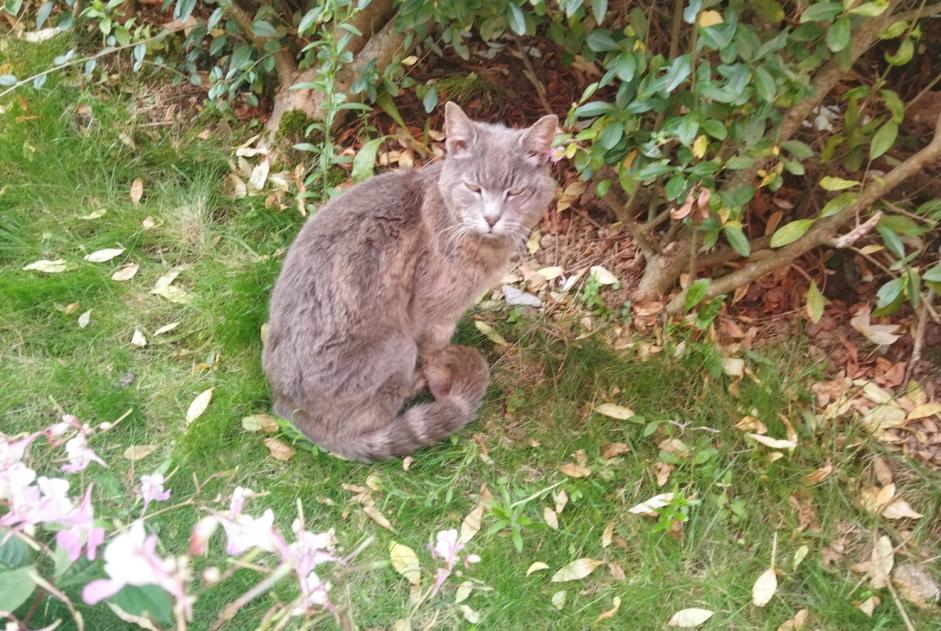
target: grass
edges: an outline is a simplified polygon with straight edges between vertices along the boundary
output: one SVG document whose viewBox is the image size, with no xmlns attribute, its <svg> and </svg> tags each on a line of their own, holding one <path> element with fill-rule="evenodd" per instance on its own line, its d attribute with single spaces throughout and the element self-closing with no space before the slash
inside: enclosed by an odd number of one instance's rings
<svg viewBox="0 0 941 631">
<path fill-rule="evenodd" d="M 436 530 L 459 527 L 486 484 L 496 503 L 469 549 L 483 558 L 416 613 L 412 628 L 467 628 L 453 597 L 456 584 L 469 579 L 477 587 L 465 603 L 481 614 L 480 629 L 661 628 L 677 609 L 700 606 L 717 612 L 703 629 L 772 629 L 806 606 L 817 629 L 903 628 L 900 614 L 886 593 L 871 619 L 854 606 L 871 594 L 849 566 L 865 557 L 867 544 L 877 528 L 898 543 L 907 527 L 910 553 L 924 559 L 940 553 L 930 518 L 910 524 L 884 521 L 860 509 L 854 498 L 870 483 L 873 446 L 850 425 L 814 424 L 810 385 L 822 376 L 798 341 L 760 349 L 746 358 L 755 376 L 735 383 L 723 374 L 719 349 L 684 330 L 672 330 L 665 350 L 641 360 L 634 351 L 615 352 L 596 336 L 580 339 L 567 326 L 534 314 L 517 320 L 500 311 L 483 313 L 512 343 L 496 348 L 467 321 L 457 337 L 489 353 L 495 376 L 479 420 L 453 439 L 418 453 L 407 472 L 399 461 L 368 466 L 343 461 L 302 448 L 287 463 L 271 459 L 259 435 L 242 431 L 240 418 L 269 409 L 269 395 L 259 363 L 261 327 L 282 252 L 303 223 L 294 210 L 265 209 L 262 196 L 233 201 L 221 192 L 234 139 L 197 137 L 207 119 L 157 132 L 136 125 L 124 96 L 85 93 L 53 77 L 41 93 L 26 91 L 5 103 L 0 124 L 0 423 L 6 433 L 34 430 L 54 422 L 60 407 L 88 422 L 113 420 L 131 409 L 128 419 L 93 446 L 111 466 L 88 471 L 108 509 L 126 522 L 140 513 L 127 499 L 140 475 L 165 468 L 176 500 L 186 498 L 200 479 L 204 501 L 242 485 L 268 494 L 249 505 L 253 515 L 270 506 L 287 529 L 299 502 L 314 529 L 333 528 L 347 550 L 370 534 L 376 539 L 334 595 L 337 602 L 351 605 L 359 628 L 386 628 L 409 612 L 409 585 L 388 566 L 387 546 L 392 539 L 416 549 L 429 579 L 432 565 L 426 546 Z M 937 515 L 941 499 L 937 474 L 910 471 L 902 460 L 890 455 L 900 491 L 918 511 Z M 785 436 L 784 416 L 794 424 L 801 443 L 795 453 L 771 463 L 768 450 L 749 441 L 733 425 L 746 413 L 764 421 L 771 436 Z M 258 577 L 247 569 L 201 595 L 193 628 L 202 630 Z M 181 554 L 198 513 L 187 506 L 147 520 L 169 554 Z M 397 530 L 392 534 L 368 519 L 343 485 L 365 485 L 368 478 L 379 487 L 373 499 Z M 775 536 L 780 587 L 769 605 L 760 609 L 750 604 L 752 583 L 770 564 Z M 283 586 L 243 608 L 226 628 L 252 629 L 276 599 L 290 598 L 290 587 Z M 582 581 L 550 583 L 551 572 L 581 556 L 609 562 Z M 174 268 L 183 268 L 176 284 L 191 293 L 192 302 L 181 306 L 149 293 L 157 278 Z M 629 514 L 627 508 L 665 490 L 681 496 L 655 520 Z M 57 53 L 53 41 L 29 52 L 6 50 L 21 76 Z M 22 271 L 23 266 L 40 258 L 64 258 L 78 267 L 61 275 Z M 212 386 L 215 395 L 206 413 L 188 426 L 183 418 L 194 396 Z M 621 422 L 592 412 L 604 401 L 630 406 L 639 416 Z M 104 608 L 84 608 L 87 628 L 115 628 L 116 618 Z M 542 519 L 560 489 L 570 498 L 553 531 Z M 123 255 L 106 264 L 85 263 L 83 255 L 105 247 L 125 247 Z M 592 474 L 575 480 L 559 473 L 580 451 Z M 829 461 L 835 472 L 818 486 L 805 486 L 804 476 Z M 671 438 L 683 440 L 691 452 L 687 458 L 664 453 L 658 445 Z M 132 462 L 122 456 L 128 446 L 149 444 L 158 448 L 144 460 Z M 141 266 L 129 282 L 111 281 L 113 269 L 129 261 Z M 676 465 L 665 487 L 657 488 L 653 466 L 660 461 Z M 34 622 L 50 622 L 63 611 L 52 601 L 40 608 Z M 522 552 L 514 548 L 512 528 L 499 528 L 498 514 L 518 524 Z M 605 445 L 627 443 L 629 451 L 609 461 L 601 456 Z M 908 606 L 917 628 L 932 628 L 932 615 Z M 195 562 L 197 571 L 224 560 L 217 540 L 208 559 Z M 135 206 L 128 193 L 135 177 L 144 181 L 144 199 Z M 843 557 L 827 565 L 823 552 L 836 542 L 844 546 Z M 620 611 L 608 621 L 593 622 L 618 596 Z M 91 107 L 92 123 L 85 128 L 77 122 L 79 106 Z M 129 344 L 136 327 L 150 340 L 144 349 Z M 167 335 L 154 336 L 156 328 L 178 320 L 179 327 Z M 551 570 L 525 576 L 534 561 L 546 562 Z M 805 544 L 811 552 L 797 568 L 791 559 Z M 613 523 L 613 544 L 602 548 L 602 532 Z M 566 604 L 557 611 L 550 599 L 564 589 Z M 91 324 L 82 330 L 76 318 L 91 308 Z M 101 207 L 108 212 L 96 220 L 80 218 Z M 143 229 L 147 216 L 158 226 Z"/>
</svg>

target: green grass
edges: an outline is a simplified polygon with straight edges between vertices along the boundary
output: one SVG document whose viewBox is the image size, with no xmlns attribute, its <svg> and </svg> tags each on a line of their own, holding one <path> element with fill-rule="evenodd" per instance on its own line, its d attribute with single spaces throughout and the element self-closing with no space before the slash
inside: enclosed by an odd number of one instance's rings
<svg viewBox="0 0 941 631">
<path fill-rule="evenodd" d="M 409 612 L 409 585 L 388 566 L 387 546 L 392 539 L 415 549 L 430 580 L 432 563 L 426 546 L 436 530 L 458 528 L 485 484 L 500 506 L 488 512 L 469 550 L 483 557 L 417 612 L 412 627 L 466 628 L 453 596 L 456 585 L 470 579 L 477 587 L 465 603 L 481 614 L 480 629 L 661 628 L 676 609 L 701 606 L 717 612 L 704 629 L 773 629 L 804 606 L 811 610 L 811 629 L 903 628 L 888 593 L 871 620 L 853 606 L 870 594 L 849 566 L 865 557 L 867 542 L 876 528 L 898 542 L 908 526 L 914 560 L 938 556 L 931 518 L 910 524 L 881 520 L 860 509 L 854 499 L 869 482 L 873 445 L 849 424 L 810 424 L 814 408 L 808 387 L 822 376 L 801 345 L 762 348 L 747 357 L 755 376 L 735 384 L 722 373 L 720 352 L 709 342 L 675 329 L 665 350 L 641 361 L 633 351 L 614 352 L 596 336 L 578 340 L 566 325 L 533 316 L 510 323 L 503 312 L 486 313 L 512 345 L 496 348 L 466 321 L 457 336 L 488 353 L 495 375 L 479 420 L 451 440 L 419 452 L 407 472 L 399 461 L 368 466 L 346 462 L 295 445 L 298 453 L 287 463 L 270 458 L 260 436 L 241 430 L 242 417 L 267 410 L 271 400 L 259 364 L 261 327 L 282 251 L 303 222 L 294 210 L 267 210 L 261 197 L 232 201 L 221 192 L 231 150 L 223 136 L 200 141 L 198 124 L 155 132 L 135 125 L 124 96 L 90 96 L 53 77 L 41 93 L 26 91 L 0 115 L 0 407 L 0 425 L 6 433 L 39 429 L 54 421 L 60 407 L 88 422 L 110 421 L 132 409 L 126 420 L 93 445 L 111 466 L 87 471 L 105 507 L 127 522 L 140 512 L 126 500 L 139 476 L 165 466 L 176 501 L 188 497 L 198 479 L 206 502 L 240 484 L 268 494 L 249 504 L 251 514 L 271 506 L 287 531 L 299 500 L 314 529 L 335 528 L 341 545 L 349 550 L 369 534 L 376 539 L 333 593 L 337 604 L 350 605 L 359 628 L 386 628 Z M 901 493 L 924 515 L 938 515 L 941 493 L 937 474 L 908 472 L 903 460 L 890 455 Z M 785 436 L 784 416 L 794 424 L 801 444 L 795 453 L 771 463 L 766 448 L 753 445 L 733 425 L 747 413 L 764 421 L 771 436 Z M 199 596 L 193 629 L 206 629 L 219 611 L 258 579 L 245 569 Z M 197 511 L 186 506 L 148 520 L 168 554 L 183 554 Z M 630 506 L 668 490 L 692 501 L 664 512 L 686 520 L 672 533 L 668 521 L 628 514 Z M 551 572 L 581 556 L 619 565 L 624 581 L 603 566 L 581 582 L 550 583 Z M 380 486 L 373 499 L 397 530 L 392 534 L 368 519 L 343 485 L 363 485 L 369 477 Z M 779 592 L 763 610 L 751 605 L 751 584 L 768 567 L 776 536 Z M 242 609 L 226 628 L 252 629 L 272 604 L 293 594 L 287 583 Z M 176 284 L 192 294 L 192 303 L 178 306 L 148 292 L 162 273 L 183 266 Z M 653 465 L 672 458 L 657 446 L 672 437 L 690 447 L 662 489 L 656 486 Z M 64 258 L 78 266 L 67 273 L 47 275 L 20 269 L 40 258 Z M 183 419 L 191 399 L 211 386 L 215 395 L 206 413 L 188 426 Z M 521 526 L 522 553 L 515 550 L 510 529 L 490 532 L 500 511 L 513 513 Z M 560 488 L 570 497 L 555 532 L 541 517 Z M 640 416 L 619 422 L 592 412 L 594 405 L 607 402 L 629 406 Z M 54 53 L 55 41 L 28 57 L 7 52 L 21 75 Z M 116 618 L 105 608 L 83 609 L 88 628 L 117 628 Z M 592 475 L 572 480 L 558 471 L 582 450 Z M 83 261 L 89 251 L 121 245 L 126 252 L 106 265 Z M 807 488 L 802 477 L 829 461 L 835 472 L 820 485 Z M 110 280 L 112 271 L 127 261 L 141 264 L 138 274 L 125 284 Z M 132 463 L 121 456 L 128 445 L 157 445 L 145 460 Z M 839 540 L 846 554 L 830 568 L 822 562 L 822 550 Z M 794 496 L 817 511 L 813 525 L 802 530 Z M 601 458 L 603 448 L 614 441 L 628 444 L 631 450 L 612 460 Z M 224 562 L 217 540 L 208 558 L 194 561 L 196 570 Z M 75 122 L 78 105 L 91 106 L 93 124 L 83 131 Z M 136 207 L 127 193 L 137 177 L 144 179 L 144 200 Z M 64 611 L 50 601 L 33 620 L 49 622 Z M 619 596 L 621 610 L 608 622 L 592 623 Z M 908 606 L 918 628 L 930 628 L 933 618 Z M 135 326 L 150 340 L 146 349 L 129 344 Z M 555 610 L 550 600 L 559 589 L 568 592 L 563 610 Z M 811 552 L 795 570 L 792 554 L 805 544 Z M 181 325 L 168 335 L 154 336 L 156 328 L 178 320 Z M 602 531 L 613 523 L 614 543 L 602 548 Z M 551 570 L 525 576 L 534 561 L 546 562 Z M 77 317 L 91 308 L 91 325 L 79 329 Z M 98 220 L 79 219 L 99 207 L 109 211 Z M 133 149 L 120 139 L 121 130 L 134 137 Z M 158 227 L 142 229 L 145 217 L 154 217 Z"/>
</svg>

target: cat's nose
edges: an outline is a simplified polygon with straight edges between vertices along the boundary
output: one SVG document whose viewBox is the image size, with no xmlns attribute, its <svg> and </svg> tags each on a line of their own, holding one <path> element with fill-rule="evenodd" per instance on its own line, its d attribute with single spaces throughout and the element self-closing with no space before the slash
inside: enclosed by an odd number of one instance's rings
<svg viewBox="0 0 941 631">
<path fill-rule="evenodd" d="M 485 216 L 485 220 L 491 229 L 492 228 L 493 228 L 499 220 L 501 218 L 498 216 Z"/>
</svg>

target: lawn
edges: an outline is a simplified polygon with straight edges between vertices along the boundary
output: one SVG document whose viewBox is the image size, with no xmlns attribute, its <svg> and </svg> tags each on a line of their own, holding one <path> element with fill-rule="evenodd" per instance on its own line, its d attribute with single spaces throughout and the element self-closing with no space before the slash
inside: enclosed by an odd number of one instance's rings
<svg viewBox="0 0 941 631">
<path fill-rule="evenodd" d="M 602 326 L 587 336 L 573 320 L 494 306 L 470 314 L 491 324 L 509 343 L 496 345 L 467 318 L 457 337 L 486 353 L 494 375 L 480 419 L 449 441 L 416 453 L 412 461 L 365 465 L 338 460 L 283 432 L 278 439 L 296 450 L 287 461 L 271 457 L 263 433 L 244 430 L 242 418 L 269 411 L 270 399 L 259 361 L 266 304 L 284 252 L 304 220 L 295 209 L 267 208 L 264 194 L 233 200 L 224 186 L 234 149 L 252 130 L 225 131 L 211 115 L 186 116 L 170 125 L 146 125 L 139 116 L 153 87 L 138 83 L 82 88 L 54 76 L 41 91 L 24 90 L 0 103 L 0 396 L 0 426 L 8 435 L 47 427 L 65 410 L 91 424 L 125 418 L 93 445 L 109 467 L 92 466 L 83 474 L 110 513 L 129 522 L 142 510 L 131 494 L 141 474 L 164 471 L 174 497 L 146 520 L 168 555 L 182 554 L 199 513 L 185 498 L 208 503 L 242 485 L 266 494 L 250 503 L 253 515 L 270 506 L 286 531 L 300 506 L 314 530 L 333 528 L 343 549 L 372 540 L 334 585 L 333 601 L 364 629 L 388 628 L 412 613 L 411 627 L 505 629 L 662 628 L 676 611 L 694 606 L 716 612 L 702 629 L 774 629 L 806 607 L 813 629 L 903 629 L 902 609 L 885 590 L 874 592 L 853 565 L 868 558 L 873 541 L 883 533 L 898 545 L 896 563 L 937 557 L 941 477 L 881 448 L 851 422 L 820 417 L 810 387 L 824 377 L 823 366 L 811 365 L 800 333 L 738 353 L 747 369 L 744 379 L 725 375 L 722 350 L 707 336 L 684 325 L 614 351 L 604 332 L 619 323 L 614 315 L 594 314 Z M 486 505 L 481 530 L 467 546 L 482 562 L 459 570 L 438 596 L 412 608 L 409 583 L 390 566 L 388 548 L 392 540 L 416 550 L 428 581 L 434 567 L 427 546 L 437 531 L 454 528 L 483 500 Z M 926 518 L 888 521 L 859 506 L 860 492 L 874 483 L 876 457 L 889 464 L 900 496 Z M 221 610 L 258 580 L 258 573 L 245 568 L 200 594 L 192 629 L 208 629 Z M 254 629 L 271 605 L 294 594 L 286 581 L 241 609 L 224 629 Z M 792 426 L 798 447 L 779 453 L 748 438 L 736 425 L 747 415 L 765 424 L 768 436 L 783 438 Z M 12 47 L 0 54 L 22 77 L 60 52 L 55 40 L 25 53 Z M 752 585 L 772 565 L 777 571 L 778 591 L 764 608 L 752 605 Z M 579 557 L 602 561 L 588 577 L 552 583 L 553 573 Z M 87 629 L 117 628 L 121 624 L 107 608 L 82 607 Z M 628 512 L 632 506 L 668 491 L 674 499 L 653 518 Z M 30 623 L 39 626 L 68 615 L 55 599 L 42 602 Z M 102 576 L 100 565 L 81 561 L 66 576 L 66 592 L 87 576 Z M 937 628 L 936 612 L 903 605 L 916 629 Z M 228 570 L 220 541 L 214 540 L 207 558 L 194 561 L 197 572 L 214 565 Z M 50 274 L 22 268 L 39 260 L 65 260 L 70 270 Z M 192 400 L 211 387 L 213 397 L 202 416 L 186 422 Z M 174 301 L 152 292 L 159 279 L 176 270 Z M 395 532 L 383 527 L 362 510 L 365 491 Z M 631 408 L 627 421 L 596 412 L 605 403 Z M 104 263 L 88 262 L 84 256 L 111 247 L 123 252 Z M 870 618 L 856 606 L 878 592 L 881 601 Z M 112 280 L 116 269 L 139 265 L 129 280 Z M 816 484 L 805 477 L 828 464 L 832 471 Z M 154 448 L 146 456 L 125 457 L 133 446 Z M 316 620 L 318 628 L 336 624 L 328 614 Z M 131 192 L 138 177 L 143 188 L 136 202 Z M 548 568 L 527 574 L 535 561 Z"/>
</svg>

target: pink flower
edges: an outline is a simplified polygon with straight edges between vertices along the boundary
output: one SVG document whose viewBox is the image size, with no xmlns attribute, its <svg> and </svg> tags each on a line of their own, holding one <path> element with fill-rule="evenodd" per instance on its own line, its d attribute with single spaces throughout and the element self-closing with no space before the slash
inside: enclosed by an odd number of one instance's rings
<svg viewBox="0 0 941 631">
<path fill-rule="evenodd" d="M 295 531 L 296 541 L 288 546 L 288 561 L 292 563 L 300 577 L 305 576 L 318 566 L 324 563 L 336 561 L 336 557 L 331 553 L 336 542 L 333 529 L 323 533 L 314 533 L 300 529 L 300 524 L 295 524 Z"/>
<path fill-rule="evenodd" d="M 87 444 L 87 440 L 83 432 L 68 440 L 65 447 L 67 455 L 69 459 L 69 464 L 63 465 L 62 470 L 68 473 L 74 473 L 84 470 L 93 461 L 107 467 L 105 463 Z"/>
<path fill-rule="evenodd" d="M 432 550 L 432 556 L 443 560 L 450 565 L 453 565 L 456 560 L 457 555 L 464 547 L 464 543 L 459 540 L 458 533 L 454 528 L 450 530 L 442 531 L 437 533 L 435 545 Z"/>
<path fill-rule="evenodd" d="M 135 521 L 128 530 L 120 534 L 110 541 L 104 552 L 104 569 L 109 578 L 89 582 L 82 591 L 82 598 L 88 605 L 93 605 L 115 594 L 127 585 L 157 585 L 175 597 L 188 616 L 191 601 L 185 592 L 184 583 L 175 563 L 172 559 L 165 560 L 156 554 L 157 535 L 147 535 L 142 521 Z"/>
<path fill-rule="evenodd" d="M 274 515 L 272 509 L 267 509 L 261 517 L 255 518 L 243 514 L 233 519 L 221 519 L 221 524 L 226 533 L 228 543 L 227 548 L 228 554 L 235 556 L 240 555 L 250 549 L 257 548 L 269 552 L 274 551 L 275 543 L 275 534 L 273 530 Z"/>
<path fill-rule="evenodd" d="M 189 545 L 190 553 L 201 557 L 207 552 L 209 541 L 219 525 L 219 520 L 213 516 L 208 516 L 199 520 L 195 525 L 191 532 Z"/>
<path fill-rule="evenodd" d="M 74 562 L 80 557 L 82 546 L 86 545 L 86 556 L 88 560 L 94 560 L 96 556 L 96 549 L 104 540 L 105 530 L 94 526 L 91 498 L 91 485 L 86 492 L 79 506 L 58 521 L 65 529 L 59 531 L 56 536 L 57 544 L 67 552 L 70 561 Z"/>
<path fill-rule="evenodd" d="M 140 493 L 144 501 L 144 511 L 151 501 L 165 501 L 169 499 L 171 494 L 170 490 L 164 490 L 163 485 L 165 480 L 163 475 L 158 473 L 151 475 L 141 475 L 141 486 Z"/>
<path fill-rule="evenodd" d="M 233 494 L 230 500 L 229 515 L 232 519 L 238 517 L 241 513 L 246 499 L 254 496 L 255 494 L 253 490 L 238 486 L 233 492 Z"/>
<path fill-rule="evenodd" d="M 302 592 L 302 597 L 298 607 L 296 607 L 291 613 L 296 616 L 303 615 L 311 609 L 315 607 L 323 607 L 329 603 L 329 597 L 328 592 L 330 588 L 329 583 L 323 581 L 315 572 L 311 571 L 304 579 L 300 581 L 300 585 Z"/>
<path fill-rule="evenodd" d="M 36 472 L 21 462 L 14 462 L 0 469 L 0 499 L 4 499 L 11 500 L 15 502 L 17 498 L 22 496 L 26 488 L 33 484 L 36 478 Z"/>
<path fill-rule="evenodd" d="M 13 497 L 10 503 L 10 511 L 0 519 L 0 525 L 4 526 L 27 525 L 36 525 L 42 523 L 59 523 L 63 517 L 73 510 L 73 502 L 68 498 L 69 481 L 61 479 L 40 476 L 34 485 L 25 486 Z"/>
</svg>

